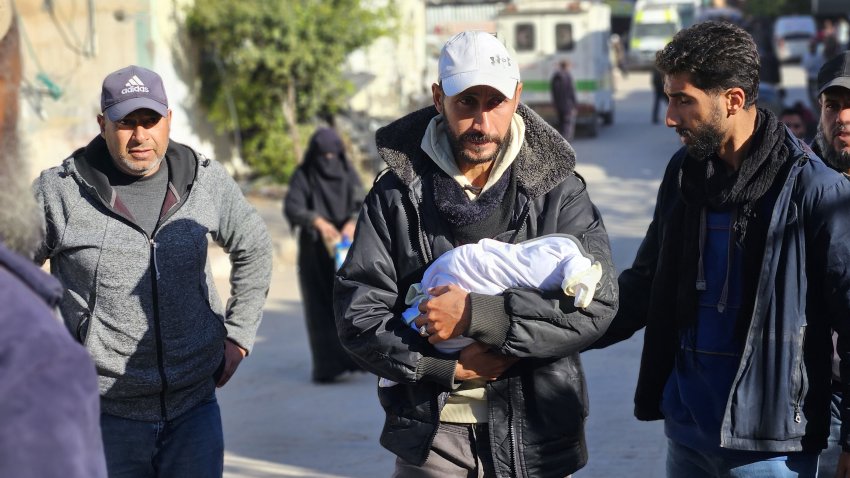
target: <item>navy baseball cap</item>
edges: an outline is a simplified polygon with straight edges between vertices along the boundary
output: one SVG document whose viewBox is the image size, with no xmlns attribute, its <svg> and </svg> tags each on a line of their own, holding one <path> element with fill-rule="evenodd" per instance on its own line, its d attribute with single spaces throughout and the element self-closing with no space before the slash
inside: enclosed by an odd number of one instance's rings
<svg viewBox="0 0 850 478">
<path fill-rule="evenodd" d="M 163 116 L 167 115 L 168 103 L 161 77 L 153 71 L 136 65 L 130 65 L 108 75 L 103 81 L 101 99 L 101 111 L 112 121 L 116 121 L 139 109 L 150 109 Z"/>
<path fill-rule="evenodd" d="M 827 88 L 834 86 L 839 86 L 850 90 L 850 51 L 846 51 L 825 62 L 819 71 L 817 79 L 818 81 L 818 95 L 822 94 Z"/>
</svg>

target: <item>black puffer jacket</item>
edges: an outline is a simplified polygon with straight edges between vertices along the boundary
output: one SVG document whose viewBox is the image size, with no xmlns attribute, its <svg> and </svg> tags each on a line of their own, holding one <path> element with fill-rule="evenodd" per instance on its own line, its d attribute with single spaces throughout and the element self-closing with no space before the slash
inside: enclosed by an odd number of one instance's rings
<svg viewBox="0 0 850 478">
<path fill-rule="evenodd" d="M 578 353 L 604 333 L 616 310 L 618 296 L 607 234 L 599 213 L 588 197 L 583 180 L 573 172 L 574 152 L 561 136 L 522 104 L 518 110 L 526 125 L 525 141 L 513 165 L 517 188 L 511 229 L 496 238 L 516 242 L 553 233 L 569 233 L 580 239 L 587 252 L 602 264 L 603 276 L 592 304 L 584 310 L 576 310 L 569 299 L 531 289 L 511 289 L 496 297 L 472 294 L 472 325 L 465 335 L 487 344 L 500 353 L 521 358 L 501 379 L 487 384 L 491 445 L 498 477 L 563 477 L 581 468 L 587 459 L 583 428 L 588 409 L 584 377 Z M 442 355 L 399 318 L 408 285 L 420 281 L 424 267 L 453 246 L 448 226 L 437 212 L 429 178 L 438 168 L 418 146 L 430 120 L 438 113 L 432 107 L 410 114 L 377 132 L 377 145 L 391 172 L 380 177 L 366 199 L 359 220 L 355 241 L 337 278 L 334 302 L 340 336 L 345 347 L 364 368 L 400 384 L 379 389 L 379 398 L 387 414 L 381 444 L 408 462 L 422 464 L 426 460 L 451 384 L 457 357 Z"/>
</svg>

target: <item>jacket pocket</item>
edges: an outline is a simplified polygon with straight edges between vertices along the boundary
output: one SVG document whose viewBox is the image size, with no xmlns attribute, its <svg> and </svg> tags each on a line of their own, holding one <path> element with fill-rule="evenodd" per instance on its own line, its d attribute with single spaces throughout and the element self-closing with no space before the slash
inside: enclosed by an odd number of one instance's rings
<svg viewBox="0 0 850 478">
<path fill-rule="evenodd" d="M 208 271 L 204 271 L 202 278 L 199 281 L 200 290 L 199 292 L 205 303 L 207 311 L 209 312 L 210 316 L 214 318 L 216 323 L 226 335 L 226 330 L 224 326 L 226 311 L 223 305 L 222 300 L 216 288 L 213 280 L 211 274 L 207 274 Z"/>
<path fill-rule="evenodd" d="M 794 201 L 789 201 L 786 217 L 786 226 L 794 225 L 798 220 L 798 207 Z"/>
<path fill-rule="evenodd" d="M 85 345 L 88 334 L 90 324 L 91 320 L 91 313 L 85 312 L 81 317 L 79 322 L 76 327 L 75 336 L 79 342 Z"/>
<path fill-rule="evenodd" d="M 85 345 L 88 337 L 92 316 L 91 309 L 85 299 L 79 294 L 72 290 L 68 289 L 63 296 L 60 308 L 63 320 L 71 335 L 79 342 Z"/>
</svg>

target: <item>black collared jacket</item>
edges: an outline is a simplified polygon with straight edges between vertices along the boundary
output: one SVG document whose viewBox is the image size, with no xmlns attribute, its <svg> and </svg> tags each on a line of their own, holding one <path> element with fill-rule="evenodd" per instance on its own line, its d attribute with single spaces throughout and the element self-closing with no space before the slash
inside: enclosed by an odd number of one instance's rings
<svg viewBox="0 0 850 478">
<path fill-rule="evenodd" d="M 563 477 L 585 466 L 587 454 L 583 427 L 588 411 L 586 388 L 578 353 L 602 335 L 616 311 L 618 294 L 607 235 L 599 212 L 590 201 L 584 181 L 573 172 L 574 152 L 558 133 L 522 104 L 518 110 L 526 125 L 525 140 L 513 165 L 517 186 L 511 227 L 496 239 L 515 242 L 555 233 L 568 233 L 578 238 L 588 253 L 601 263 L 604 273 L 591 306 L 578 311 L 565 296 L 532 289 L 510 289 L 498 296 L 471 295 L 472 324 L 466 335 L 490 346 L 500 354 L 522 358 L 501 377 L 487 385 L 491 447 L 498 477 Z M 400 384 L 377 390 L 386 415 L 381 444 L 409 463 L 424 464 L 439 422 L 440 411 L 450 390 L 457 357 L 441 354 L 400 319 L 409 284 L 419 282 L 424 268 L 440 255 L 453 247 L 449 228 L 436 210 L 429 178 L 438 168 L 419 146 L 428 124 L 438 112 L 432 107 L 415 112 L 378 131 L 376 138 L 380 153 L 390 170 L 379 178 L 363 204 L 354 243 L 337 278 L 334 303 L 340 339 L 352 356 L 367 370 Z"/>
</svg>

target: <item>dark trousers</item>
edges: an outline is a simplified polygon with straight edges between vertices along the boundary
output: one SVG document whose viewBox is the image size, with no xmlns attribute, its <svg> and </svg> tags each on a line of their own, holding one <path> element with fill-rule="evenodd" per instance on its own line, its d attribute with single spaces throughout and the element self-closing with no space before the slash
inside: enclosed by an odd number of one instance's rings
<svg viewBox="0 0 850 478">
<path fill-rule="evenodd" d="M 101 414 L 101 427 L 109 478 L 177 478 L 194 477 L 215 478 L 223 476 L 223 464 L 224 446 L 222 425 L 219 406 L 214 396 L 172 420 L 156 422 L 137 421 L 105 414 Z"/>
<path fill-rule="evenodd" d="M 559 132 L 567 141 L 571 141 L 573 139 L 575 128 L 575 109 L 570 109 L 565 111 L 557 111 L 557 128 Z"/>
<path fill-rule="evenodd" d="M 668 439 L 668 446 L 666 466 L 666 478 L 815 478 L 817 474 L 818 455 L 811 453 L 796 453 L 788 455 L 783 459 L 754 459 L 751 454 L 744 452 L 741 457 L 737 457 L 733 454 L 696 450 Z"/>
<path fill-rule="evenodd" d="M 818 476 L 830 478 L 835 474 L 839 457 L 842 451 L 840 444 L 840 433 L 841 425 L 840 408 L 842 397 L 841 392 L 834 391 L 832 395 L 831 406 L 831 414 L 830 435 L 828 439 L 828 448 L 823 451 L 820 455 L 818 467 Z"/>
</svg>

